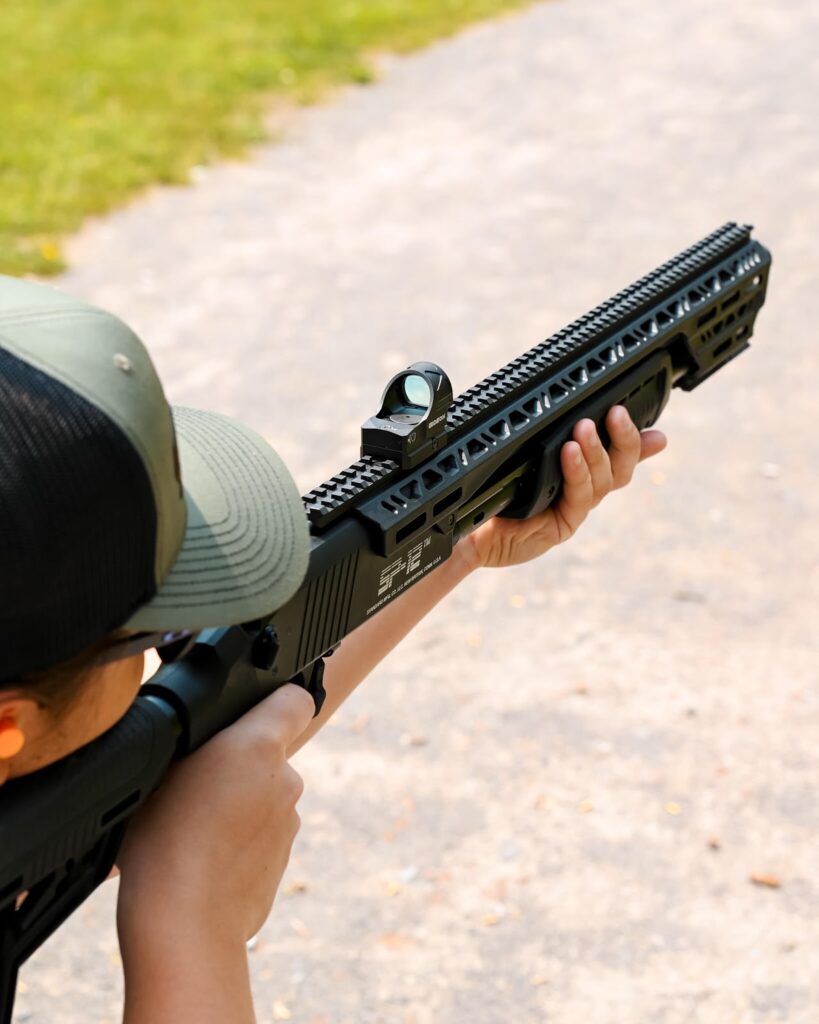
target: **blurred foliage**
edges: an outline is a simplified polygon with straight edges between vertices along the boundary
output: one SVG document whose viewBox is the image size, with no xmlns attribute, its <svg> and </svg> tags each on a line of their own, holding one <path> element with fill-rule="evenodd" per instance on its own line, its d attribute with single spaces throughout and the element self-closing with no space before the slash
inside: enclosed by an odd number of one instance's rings
<svg viewBox="0 0 819 1024">
<path fill-rule="evenodd" d="M 526 6 L 527 0 L 239 0 L 1 0 L 0 37 L 4 57 L 0 63 L 0 273 L 52 273 L 62 269 L 59 236 L 77 228 L 85 215 L 103 212 L 151 182 L 186 183 L 191 168 L 236 153 L 264 137 L 263 113 L 277 97 L 301 103 L 312 101 L 334 83 L 366 82 L 373 76 L 366 54 L 380 49 L 404 52 L 498 11 Z"/>
</svg>

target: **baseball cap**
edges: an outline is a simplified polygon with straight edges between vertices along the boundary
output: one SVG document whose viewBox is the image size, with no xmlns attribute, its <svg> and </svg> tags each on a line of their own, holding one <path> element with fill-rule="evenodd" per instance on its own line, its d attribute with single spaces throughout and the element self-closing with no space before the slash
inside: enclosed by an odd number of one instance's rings
<svg viewBox="0 0 819 1024">
<path fill-rule="evenodd" d="M 282 607 L 298 588 L 307 569 L 310 532 L 297 486 L 279 456 L 257 433 L 229 418 L 204 410 L 170 407 L 147 351 L 135 333 L 117 317 L 45 285 L 0 275 L 0 682 L 45 669 L 72 657 L 117 628 L 139 631 L 198 629 L 251 621 Z M 191 358 L 196 358 L 196 339 L 191 340 Z"/>
</svg>

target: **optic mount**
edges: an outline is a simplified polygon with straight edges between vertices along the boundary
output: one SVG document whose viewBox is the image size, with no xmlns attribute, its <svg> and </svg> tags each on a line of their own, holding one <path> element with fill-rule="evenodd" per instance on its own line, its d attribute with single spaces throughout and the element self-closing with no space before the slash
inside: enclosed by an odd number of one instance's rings
<svg viewBox="0 0 819 1024">
<path fill-rule="evenodd" d="M 428 362 L 416 362 L 393 377 L 383 393 L 380 411 L 362 425 L 361 454 L 383 460 L 395 460 L 403 470 L 411 468 L 432 455 L 442 442 L 447 423 L 447 414 L 453 403 L 452 387 L 448 376 L 438 365 Z"/>
</svg>

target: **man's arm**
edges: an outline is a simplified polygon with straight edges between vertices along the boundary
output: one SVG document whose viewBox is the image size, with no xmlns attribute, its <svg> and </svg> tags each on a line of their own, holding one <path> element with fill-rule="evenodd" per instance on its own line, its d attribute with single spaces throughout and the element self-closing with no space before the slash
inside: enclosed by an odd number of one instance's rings
<svg viewBox="0 0 819 1024">
<path fill-rule="evenodd" d="M 303 731 L 315 708 L 312 699 L 299 687 L 285 685 L 172 769 L 163 785 L 134 817 L 118 858 L 121 874 L 117 919 L 125 979 L 125 1024 L 251 1024 L 255 1022 L 245 942 L 261 928 L 273 901 L 300 822 L 295 807 L 302 790 L 301 778 L 286 762 L 286 747 Z"/>
<path fill-rule="evenodd" d="M 287 750 L 291 756 L 313 736 L 371 671 L 444 597 L 478 567 L 506 567 L 532 560 L 573 535 L 591 510 L 612 490 L 627 485 L 638 462 L 661 451 L 666 445 L 665 435 L 656 429 L 639 433 L 623 407 L 614 407 L 605 421 L 612 442 L 608 451 L 601 444 L 593 420 L 582 420 L 574 427 L 573 440 L 564 445 L 560 459 L 565 482 L 560 500 L 539 515 L 527 520 L 493 518 L 457 544 L 451 557 L 417 584 L 351 633 L 327 662 L 324 677 L 326 698 L 321 712 Z"/>
</svg>

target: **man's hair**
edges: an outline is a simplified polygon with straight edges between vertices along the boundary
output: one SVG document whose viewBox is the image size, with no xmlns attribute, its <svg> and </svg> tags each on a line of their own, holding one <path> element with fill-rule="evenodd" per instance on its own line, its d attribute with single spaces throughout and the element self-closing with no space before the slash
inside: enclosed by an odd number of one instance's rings
<svg viewBox="0 0 819 1024">
<path fill-rule="evenodd" d="M 82 694 L 99 656 L 119 634 L 109 634 L 71 658 L 41 671 L 24 674 L 17 679 L 0 685 L 0 692 L 4 689 L 19 689 L 32 697 L 39 706 L 50 712 L 54 718 L 60 718 L 73 706 Z"/>
</svg>

